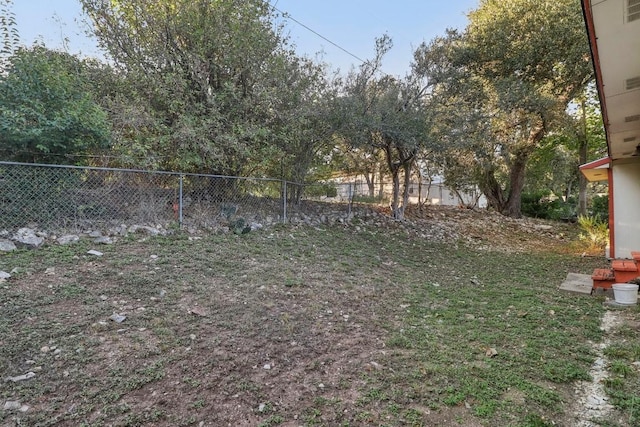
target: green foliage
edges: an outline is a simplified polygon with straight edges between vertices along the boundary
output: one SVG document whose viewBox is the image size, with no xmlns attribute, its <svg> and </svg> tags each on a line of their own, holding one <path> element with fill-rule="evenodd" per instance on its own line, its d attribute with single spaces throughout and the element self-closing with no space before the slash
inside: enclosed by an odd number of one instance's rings
<svg viewBox="0 0 640 427">
<path fill-rule="evenodd" d="M 124 96 L 109 96 L 109 105 L 117 135 L 117 149 L 127 162 L 151 158 L 156 166 L 165 169 L 231 175 L 268 175 L 304 182 L 308 173 L 326 153 L 331 131 L 325 119 L 327 102 L 331 98 L 322 67 L 305 58 L 298 57 L 288 45 L 269 3 L 263 0 L 192 1 L 188 0 L 128 0 L 113 2 L 82 0 L 83 7 L 93 21 L 96 35 L 121 72 Z"/>
<path fill-rule="evenodd" d="M 469 24 L 464 34 L 451 33 L 437 44 L 420 46 L 415 56 L 420 69 L 439 81 L 438 88 L 443 98 L 441 111 L 437 112 L 444 124 L 441 137 L 453 145 L 448 158 L 460 172 L 452 175 L 474 179 L 486 196 L 491 207 L 509 216 L 519 216 L 521 212 L 521 195 L 525 181 L 527 163 L 546 135 L 557 126 L 568 105 L 593 77 L 581 9 L 574 0 L 516 0 L 510 1 L 486 0 L 479 3 L 480 7 L 469 14 Z M 444 67 L 428 68 L 433 61 L 434 50 L 449 58 Z"/>
<path fill-rule="evenodd" d="M 608 223 L 595 216 L 586 216 L 580 215 L 578 218 L 578 224 L 581 230 L 580 239 L 588 244 L 590 249 L 604 249 L 609 242 L 609 236 Z"/>
<path fill-rule="evenodd" d="M 629 419 L 629 425 L 640 425 L 640 381 L 640 375 L 633 365 L 640 357 L 640 345 L 635 338 L 635 331 L 630 334 L 635 339 L 628 339 L 622 330 L 618 330 L 615 342 L 604 350 L 604 353 L 610 361 L 609 368 L 611 376 L 604 381 L 605 388 L 613 405 L 624 413 L 625 417 Z"/>
<path fill-rule="evenodd" d="M 523 423 L 521 427 L 551 427 L 555 425 L 555 423 L 550 421 L 545 420 L 544 418 L 537 414 L 527 414 Z"/>
<path fill-rule="evenodd" d="M 19 35 L 16 26 L 15 14 L 12 9 L 13 0 L 0 0 L 0 70 L 3 70 L 5 65 L 4 62 L 8 56 L 12 55 L 19 44 Z"/>
<path fill-rule="evenodd" d="M 607 194 L 602 196 L 594 196 L 591 200 L 591 208 L 590 210 L 591 216 L 596 217 L 602 220 L 603 222 L 608 223 L 609 219 L 609 198 Z"/>
<path fill-rule="evenodd" d="M 526 216 L 535 218 L 555 220 L 575 220 L 575 200 L 571 199 L 565 202 L 561 199 L 556 197 L 552 197 L 548 191 L 541 191 L 532 193 L 522 193 L 522 213 Z"/>
<path fill-rule="evenodd" d="M 352 71 L 347 77 L 344 90 L 347 95 L 337 100 L 335 107 L 341 116 L 338 127 L 342 140 L 347 147 L 361 150 L 371 160 L 377 159 L 379 152 L 384 154 L 385 175 L 390 174 L 393 182 L 391 203 L 392 215 L 397 219 L 403 219 L 409 195 L 409 183 L 418 154 L 423 149 L 435 150 L 437 142 L 427 137 L 431 125 L 428 106 L 430 105 L 430 82 L 426 82 L 421 76 L 413 75 L 401 79 L 386 75 L 378 76 L 383 57 L 392 48 L 392 42 L 388 34 L 376 39 L 376 55 L 374 59 L 363 64 L 358 71 Z M 354 162 L 358 172 L 372 173 L 370 161 Z"/>
<path fill-rule="evenodd" d="M 109 141 L 109 134 L 106 114 L 94 101 L 91 85 L 86 74 L 89 65 L 67 53 L 52 51 L 39 45 L 29 49 L 22 48 L 17 50 L 8 60 L 6 71 L 0 78 L 0 150 L 5 158 L 20 161 L 51 162 L 61 163 L 70 162 L 64 156 L 85 153 L 90 150 L 106 147 Z"/>
</svg>

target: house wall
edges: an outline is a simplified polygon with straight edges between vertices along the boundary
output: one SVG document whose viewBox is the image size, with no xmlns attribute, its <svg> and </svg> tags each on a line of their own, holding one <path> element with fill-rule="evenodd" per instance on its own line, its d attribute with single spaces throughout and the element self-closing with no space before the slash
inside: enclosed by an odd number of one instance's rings
<svg viewBox="0 0 640 427">
<path fill-rule="evenodd" d="M 612 168 L 613 180 L 614 237 L 614 256 L 617 258 L 631 258 L 631 251 L 640 251 L 640 162 L 622 164 L 614 162 L 614 167 Z"/>
<path fill-rule="evenodd" d="M 420 186 L 415 182 L 412 182 L 409 187 L 409 203 L 416 204 L 420 201 L 432 205 L 458 206 L 461 202 L 456 194 L 452 191 L 442 182 L 436 182 L 429 185 L 426 181 L 422 186 L 420 195 L 419 192 Z M 350 182 L 336 183 L 337 194 L 336 199 L 342 201 L 348 201 L 351 195 L 358 197 L 365 197 L 369 196 L 369 188 L 364 180 L 357 180 Z M 466 192 L 461 193 L 463 203 L 467 205 L 482 208 L 487 208 L 487 202 L 486 198 L 477 188 L 476 191 Z M 382 187 L 377 182 L 374 186 L 374 193 L 376 197 L 382 193 L 385 199 L 390 200 L 392 196 L 393 183 L 389 182 L 385 182 Z"/>
</svg>

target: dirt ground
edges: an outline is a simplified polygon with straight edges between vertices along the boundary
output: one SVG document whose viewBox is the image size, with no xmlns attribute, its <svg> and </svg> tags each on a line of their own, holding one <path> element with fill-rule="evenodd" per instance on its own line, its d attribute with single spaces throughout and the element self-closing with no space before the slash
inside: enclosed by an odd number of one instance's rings
<svg viewBox="0 0 640 427">
<path fill-rule="evenodd" d="M 87 425 L 226 426 L 373 425 L 480 426 L 488 423 L 470 414 L 465 404 L 446 408 L 427 405 L 410 395 L 395 396 L 399 408 L 395 411 L 384 391 L 370 387 L 372 376 L 394 375 L 388 345 L 390 325 L 400 325 L 405 306 L 399 304 L 408 288 L 395 282 L 402 281 L 402 257 L 392 256 L 393 248 L 383 248 L 373 253 L 350 252 L 348 238 L 342 244 L 349 254 L 347 258 L 332 252 L 314 258 L 324 242 L 298 244 L 306 231 L 285 228 L 265 233 L 260 243 L 239 243 L 234 254 L 219 241 L 204 236 L 189 236 L 177 242 L 152 245 L 142 238 L 106 248 L 101 259 L 84 255 L 84 245 L 58 251 L 53 258 L 32 257 L 38 263 L 22 266 L 4 289 L 0 344 L 9 358 L 1 363 L 3 378 L 34 371 L 35 378 L 18 382 L 6 381 L 0 387 L 3 401 L 19 401 L 25 411 L 2 411 L 1 425 Z M 375 245 L 387 231 L 425 240 L 434 229 L 453 244 L 466 244 L 478 251 L 533 252 L 538 251 L 569 252 L 577 230 L 569 224 L 507 219 L 497 214 L 454 208 L 431 209 L 409 211 L 410 224 L 387 222 L 385 231 L 371 232 L 370 243 Z M 127 317 L 121 324 L 109 319 L 113 313 Z M 11 267 L 8 255 L 0 259 L 3 269 Z M 263 263 L 266 256 L 276 259 L 270 266 Z M 375 266 L 375 277 L 366 272 Z M 385 278 L 384 271 L 396 271 Z"/>
</svg>

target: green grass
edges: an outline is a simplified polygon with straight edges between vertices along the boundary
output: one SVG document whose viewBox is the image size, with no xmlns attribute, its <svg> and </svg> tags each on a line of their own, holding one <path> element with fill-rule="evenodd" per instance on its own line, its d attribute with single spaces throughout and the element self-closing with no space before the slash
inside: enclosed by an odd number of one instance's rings
<svg viewBox="0 0 640 427">
<path fill-rule="evenodd" d="M 58 422 L 77 425 L 187 425 L 201 421 L 222 425 L 244 422 L 267 426 L 296 422 L 306 425 L 434 425 L 443 419 L 487 425 L 542 426 L 549 420 L 563 420 L 574 381 L 586 379 L 594 356 L 589 341 L 600 342 L 601 300 L 560 293 L 556 288 L 568 271 L 588 273 L 600 260 L 547 252 L 520 254 L 476 250 L 461 244 L 434 243 L 403 232 L 383 231 L 363 226 L 360 232 L 340 227 L 319 229 L 282 227 L 245 235 L 213 235 L 194 241 L 181 234 L 138 242 L 134 239 L 99 248 L 106 254 L 100 258 L 85 256 L 87 243 L 0 255 L 0 270 L 21 270 L 0 291 L 0 371 L 12 376 L 28 371 L 27 359 L 43 369 L 29 382 L 0 384 L 0 399 L 21 401 L 39 409 L 24 414 L 0 412 L 0 424 L 16 418 L 24 425 L 52 425 Z M 612 367 L 621 383 L 609 385 L 617 405 L 637 416 L 637 374 L 617 363 Z M 610 357 L 626 361 L 638 356 L 638 345 L 630 342 L 609 348 Z M 106 320 L 114 311 L 127 313 L 126 321 L 119 325 Z M 59 357 L 39 352 L 44 344 L 62 349 Z M 259 402 L 269 402 L 268 410 L 258 411 Z M 193 307 L 203 308 L 204 316 L 191 313 Z M 55 275 L 44 274 L 47 267 L 55 267 Z M 493 358 L 486 354 L 491 347 L 498 352 Z"/>
<path fill-rule="evenodd" d="M 604 382 L 605 388 L 614 406 L 619 409 L 630 426 L 640 426 L 640 367 L 638 363 L 640 359 L 640 343 L 637 338 L 638 331 L 629 328 L 625 325 L 615 331 L 613 342 L 603 351 L 609 362 L 609 376 Z M 630 315 L 640 320 L 640 310 L 637 309 Z"/>
</svg>

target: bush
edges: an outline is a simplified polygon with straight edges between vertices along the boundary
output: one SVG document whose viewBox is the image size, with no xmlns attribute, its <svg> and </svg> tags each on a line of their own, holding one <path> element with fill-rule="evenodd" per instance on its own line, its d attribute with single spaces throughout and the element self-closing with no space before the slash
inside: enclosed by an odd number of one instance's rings
<svg viewBox="0 0 640 427">
<path fill-rule="evenodd" d="M 591 203 L 591 207 L 590 212 L 591 216 L 598 217 L 607 224 L 609 220 L 609 198 L 607 194 L 603 196 L 596 196 L 592 198 Z"/>
<path fill-rule="evenodd" d="M 578 217 L 578 224 L 581 230 L 579 238 L 588 244 L 589 249 L 597 250 L 604 249 L 609 242 L 609 236 L 608 223 L 595 216 L 581 216 Z"/>
<path fill-rule="evenodd" d="M 526 216 L 535 218 L 557 220 L 571 220 L 575 219 L 575 200 L 571 199 L 565 202 L 558 198 L 553 200 L 550 197 L 550 192 L 536 192 L 532 193 L 522 193 L 521 204 L 522 213 Z"/>
</svg>

